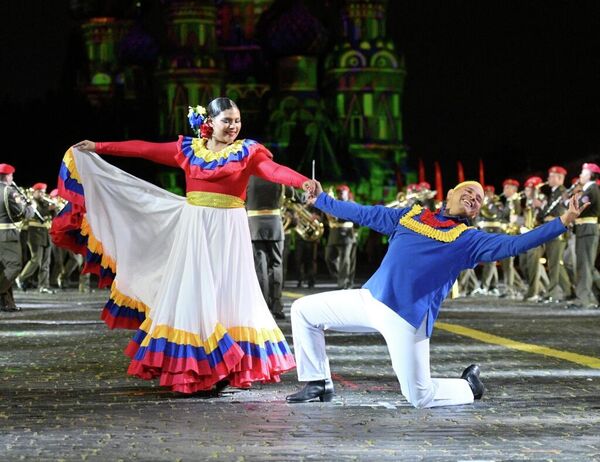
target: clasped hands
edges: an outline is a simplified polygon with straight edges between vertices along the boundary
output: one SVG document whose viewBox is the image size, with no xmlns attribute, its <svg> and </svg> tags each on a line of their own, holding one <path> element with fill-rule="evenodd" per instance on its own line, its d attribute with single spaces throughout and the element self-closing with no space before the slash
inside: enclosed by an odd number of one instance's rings
<svg viewBox="0 0 600 462">
<path fill-rule="evenodd" d="M 318 197 L 323 191 L 321 184 L 316 180 L 307 180 L 302 184 L 302 188 L 307 194 L 306 200 L 308 204 L 313 205 Z"/>
</svg>

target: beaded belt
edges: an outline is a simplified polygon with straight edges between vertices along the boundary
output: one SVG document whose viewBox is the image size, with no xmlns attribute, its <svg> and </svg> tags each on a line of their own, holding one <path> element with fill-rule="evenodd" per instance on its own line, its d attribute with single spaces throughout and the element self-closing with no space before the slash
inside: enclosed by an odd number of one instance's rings
<svg viewBox="0 0 600 462">
<path fill-rule="evenodd" d="M 245 201 L 238 197 L 226 194 L 198 191 L 191 191 L 186 193 L 186 199 L 188 204 L 196 206 L 200 206 L 216 208 L 243 208 L 245 205 Z"/>
<path fill-rule="evenodd" d="M 247 213 L 248 217 L 261 216 L 280 216 L 281 214 L 281 210 L 279 209 L 271 209 L 269 210 L 248 210 Z"/>
</svg>

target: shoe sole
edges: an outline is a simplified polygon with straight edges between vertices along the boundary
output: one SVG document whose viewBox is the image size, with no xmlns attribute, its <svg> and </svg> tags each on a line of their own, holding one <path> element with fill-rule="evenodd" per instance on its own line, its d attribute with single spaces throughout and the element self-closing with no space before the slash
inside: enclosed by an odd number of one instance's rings
<svg viewBox="0 0 600 462">
<path fill-rule="evenodd" d="M 330 402 L 332 401 L 335 394 L 334 392 L 329 392 L 319 396 L 316 396 L 313 398 L 305 400 L 288 400 L 286 397 L 286 402 L 289 403 L 301 403 L 318 402 L 316 401 L 325 402 Z"/>
</svg>

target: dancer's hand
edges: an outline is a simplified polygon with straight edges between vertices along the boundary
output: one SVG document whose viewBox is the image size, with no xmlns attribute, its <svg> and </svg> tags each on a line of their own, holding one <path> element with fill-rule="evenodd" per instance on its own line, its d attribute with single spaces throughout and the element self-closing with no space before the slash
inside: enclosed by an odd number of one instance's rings
<svg viewBox="0 0 600 462">
<path fill-rule="evenodd" d="M 579 204 L 579 200 L 581 196 L 581 193 L 577 193 L 570 198 L 568 210 L 563 213 L 560 218 L 564 225 L 567 226 L 572 223 L 578 218 L 582 211 L 586 209 L 590 205 L 589 201 L 580 206 Z"/>
<path fill-rule="evenodd" d="M 95 151 L 96 149 L 96 143 L 92 141 L 88 140 L 83 140 L 73 145 L 73 147 L 83 151 Z"/>
</svg>

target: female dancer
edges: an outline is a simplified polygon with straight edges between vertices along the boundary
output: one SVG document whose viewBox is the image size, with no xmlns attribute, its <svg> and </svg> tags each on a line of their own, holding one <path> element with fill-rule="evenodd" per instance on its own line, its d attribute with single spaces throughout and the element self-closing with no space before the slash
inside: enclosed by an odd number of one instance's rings
<svg viewBox="0 0 600 462">
<path fill-rule="evenodd" d="M 188 117 L 199 138 L 180 136 L 176 143 L 151 143 L 142 141 L 104 142 L 80 141 L 66 153 L 59 179 L 61 195 L 73 205 L 55 220 L 53 233 L 56 241 L 81 251 L 84 240 L 88 270 L 96 268 L 105 286 L 113 279 L 110 299 L 101 315 L 109 327 L 137 328 L 137 332 L 125 352 L 132 358 L 128 373 L 144 379 L 160 378 L 160 384 L 182 394 L 211 389 L 216 383 L 245 388 L 255 381 L 277 382 L 280 374 L 294 368 L 295 362 L 286 341 L 269 312 L 256 276 L 244 200 L 248 178 L 252 175 L 312 192 L 314 184 L 305 177 L 272 161 L 272 155 L 264 146 L 250 139 L 236 139 L 241 127 L 240 112 L 235 103 L 228 98 L 216 98 L 205 109 L 199 106 L 190 110 Z M 185 172 L 187 195 L 183 199 L 105 163 L 94 153 L 143 158 L 169 166 L 182 168 Z"/>
</svg>

